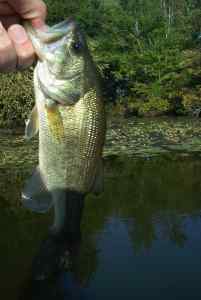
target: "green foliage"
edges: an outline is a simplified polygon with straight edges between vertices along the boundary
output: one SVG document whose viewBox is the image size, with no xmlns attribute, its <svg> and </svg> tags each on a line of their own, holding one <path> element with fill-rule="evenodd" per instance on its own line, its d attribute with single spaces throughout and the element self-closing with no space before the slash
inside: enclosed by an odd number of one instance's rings
<svg viewBox="0 0 201 300">
<path fill-rule="evenodd" d="M 32 74 L 31 70 L 23 72 L 19 72 L 12 74 L 0 74 L 0 82 L 1 86 L 0 91 L 0 127 L 8 127 L 23 126 L 25 120 L 33 105 Z"/>
<path fill-rule="evenodd" d="M 129 0 L 125 1 L 117 0 L 80 0 L 76 1 L 46 0 L 48 7 L 48 24 L 54 24 L 72 15 L 77 19 L 88 38 L 90 48 L 101 73 L 106 91 L 108 102 L 116 102 L 129 111 L 138 115 L 146 115 L 150 112 L 163 113 L 170 111 L 180 114 L 192 113 L 193 107 L 200 106 L 199 98 L 201 77 L 200 70 L 200 41 L 198 37 L 201 31 L 201 21 L 200 2 L 195 0 L 190 1 L 186 0 Z M 11 125 L 16 120 L 17 124 L 22 124 L 32 101 L 30 72 L 19 75 L 0 75 L 2 86 L 0 96 L 0 125 Z"/>
<path fill-rule="evenodd" d="M 155 97 L 157 98 L 150 98 L 150 100 L 146 102 L 141 103 L 143 104 L 135 103 L 133 105 L 133 109 L 138 111 L 139 116 L 154 116 L 162 114 L 168 111 L 169 109 L 170 104 L 169 103 L 166 99 L 159 98 Z"/>
</svg>

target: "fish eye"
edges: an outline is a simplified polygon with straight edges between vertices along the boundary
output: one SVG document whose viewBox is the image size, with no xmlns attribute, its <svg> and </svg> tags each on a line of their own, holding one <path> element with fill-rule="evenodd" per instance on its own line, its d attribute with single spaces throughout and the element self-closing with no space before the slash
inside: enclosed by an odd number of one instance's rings
<svg viewBox="0 0 201 300">
<path fill-rule="evenodd" d="M 78 42 L 73 42 L 72 45 L 73 50 L 77 51 L 77 52 L 81 50 L 82 48 L 82 44 L 79 40 Z"/>
</svg>

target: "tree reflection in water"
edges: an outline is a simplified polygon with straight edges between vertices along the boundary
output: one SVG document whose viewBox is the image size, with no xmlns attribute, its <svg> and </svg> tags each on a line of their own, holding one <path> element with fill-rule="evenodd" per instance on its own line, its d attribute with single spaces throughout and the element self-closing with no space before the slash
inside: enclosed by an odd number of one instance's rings
<svg viewBox="0 0 201 300">
<path fill-rule="evenodd" d="M 92 196 L 87 197 L 81 226 L 82 236 L 81 241 L 77 241 L 70 245 L 65 239 L 59 242 L 45 240 L 48 251 L 43 253 L 40 265 L 44 267 L 47 273 L 54 274 L 47 280 L 39 280 L 27 283 L 21 298 L 40 299 L 39 293 L 51 299 L 62 299 L 67 290 L 82 293 L 78 296 L 83 298 L 87 289 L 81 289 L 87 287 L 102 262 L 99 254 L 100 246 L 100 236 L 104 236 L 107 229 L 107 220 L 114 218 L 124 224 L 132 246 L 133 255 L 139 255 L 145 250 L 149 251 L 157 243 L 165 241 L 181 250 L 186 246 L 193 233 L 189 228 L 187 220 L 195 221 L 199 219 L 201 208 L 200 196 L 201 192 L 201 162 L 198 156 L 184 156 L 180 154 L 172 154 L 148 159 L 142 158 L 134 159 L 113 156 L 105 160 L 105 192 L 96 198 Z M 19 207 L 19 196 L 22 184 L 28 172 L 24 169 L 24 176 L 19 170 L 15 173 L 14 171 L 0 178 L 0 185 L 3 189 L 1 196 L 0 224 L 1 228 L 7 228 L 6 232 L 2 231 L 0 246 L 1 256 L 0 260 L 1 265 L 0 276 L 2 285 L 6 291 L 7 299 L 11 299 L 10 281 L 16 294 L 22 289 L 21 282 L 30 275 L 30 268 L 32 257 L 38 257 L 36 253 L 42 249 L 39 244 L 43 240 L 50 222 L 51 215 L 39 216 L 28 212 Z M 68 282 L 71 287 L 67 288 Z M 9 170 L 4 170 L 5 174 Z M 46 255 L 49 251 L 50 256 Z M 75 290 L 72 286 L 76 286 Z"/>
</svg>

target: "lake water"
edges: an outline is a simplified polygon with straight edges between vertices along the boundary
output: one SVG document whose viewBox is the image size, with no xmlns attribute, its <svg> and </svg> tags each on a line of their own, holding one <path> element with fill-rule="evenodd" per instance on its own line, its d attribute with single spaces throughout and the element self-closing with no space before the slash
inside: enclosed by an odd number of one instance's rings
<svg viewBox="0 0 201 300">
<path fill-rule="evenodd" d="M 134 121 L 120 126 L 116 124 L 110 125 L 104 153 L 105 161 L 105 192 L 98 197 L 92 196 L 87 197 L 81 226 L 82 232 L 82 241 L 75 244 L 70 259 L 64 245 L 62 252 L 65 261 L 70 261 L 69 265 L 64 263 L 53 276 L 44 280 L 32 280 L 32 261 L 38 254 L 42 240 L 46 239 L 48 228 L 52 220 L 52 214 L 42 215 L 32 214 L 20 206 L 20 193 L 24 182 L 37 162 L 37 141 L 27 145 L 21 135 L 12 135 L 1 134 L 0 143 L 1 147 L 0 174 L 0 226 L 1 230 L 0 249 L 0 286 L 1 298 L 9 300 L 35 299 L 90 299 L 168 299 L 199 299 L 201 294 L 201 155 L 200 122 L 186 119 L 177 122 L 172 120 L 150 121 Z"/>
</svg>

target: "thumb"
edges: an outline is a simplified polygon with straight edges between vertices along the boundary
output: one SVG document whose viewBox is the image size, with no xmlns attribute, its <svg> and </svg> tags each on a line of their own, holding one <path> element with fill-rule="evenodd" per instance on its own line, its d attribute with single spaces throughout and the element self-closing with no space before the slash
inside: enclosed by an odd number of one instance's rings
<svg viewBox="0 0 201 300">
<path fill-rule="evenodd" d="M 47 13 L 47 8 L 45 4 L 42 0 L 8 0 L 9 5 L 18 13 L 20 17 L 27 20 L 31 20 L 36 21 L 36 25 L 37 24 L 37 20 L 39 21 L 40 19 L 41 23 L 44 23 Z"/>
</svg>

